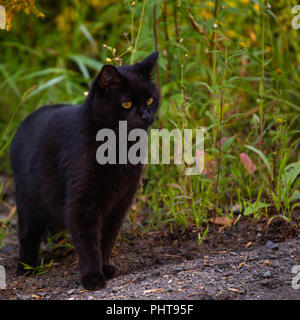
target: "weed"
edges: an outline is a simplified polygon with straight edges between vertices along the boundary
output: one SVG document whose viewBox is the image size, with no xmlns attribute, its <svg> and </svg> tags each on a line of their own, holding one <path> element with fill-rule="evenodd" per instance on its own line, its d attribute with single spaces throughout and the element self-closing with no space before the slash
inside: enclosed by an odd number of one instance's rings
<svg viewBox="0 0 300 320">
<path fill-rule="evenodd" d="M 52 266 L 54 261 L 53 258 L 48 264 L 44 264 L 44 259 L 42 256 L 41 261 L 41 262 L 39 266 L 34 267 L 22 262 L 20 262 L 24 267 L 25 270 L 28 270 L 28 273 L 29 271 L 31 276 L 40 275 L 47 273 Z"/>
<path fill-rule="evenodd" d="M 91 80 L 105 62 L 117 65 L 137 62 L 154 50 L 160 51 L 156 80 L 162 96 L 158 122 L 154 123 L 155 128 L 180 129 L 205 127 L 204 171 L 202 175 L 188 177 L 184 175 L 184 166 L 147 165 L 144 172 L 145 182 L 137 197 L 135 207 L 128 217 L 133 234 L 137 228 L 138 215 L 142 212 L 148 215 L 148 228 L 188 228 L 194 224 L 201 230 L 206 227 L 210 216 L 222 215 L 234 206 L 245 207 L 244 214 L 256 219 L 263 215 L 272 219 L 271 211 L 291 223 L 294 209 L 299 205 L 299 150 L 300 116 L 299 37 L 299 32 L 290 26 L 292 1 L 272 2 L 272 7 L 264 1 L 189 0 L 179 1 L 98 1 L 88 0 L 83 4 L 63 0 L 56 6 L 43 2 L 35 1 L 38 8 L 45 14 L 47 21 L 20 13 L 15 16 L 11 31 L 0 32 L 0 93 L 0 172 L 10 173 L 8 158 L 8 146 L 19 123 L 30 113 L 42 105 L 67 102 L 77 104 L 83 103 Z M 199 242 L 203 239 L 204 233 L 199 234 Z M 198 147 L 193 143 L 193 155 Z"/>
</svg>

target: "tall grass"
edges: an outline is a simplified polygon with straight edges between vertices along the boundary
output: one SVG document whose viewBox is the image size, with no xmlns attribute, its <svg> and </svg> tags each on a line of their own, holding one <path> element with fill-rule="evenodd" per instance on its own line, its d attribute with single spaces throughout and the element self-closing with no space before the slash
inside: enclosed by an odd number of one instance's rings
<svg viewBox="0 0 300 320">
<path fill-rule="evenodd" d="M 120 1 L 106 0 L 101 2 L 89 0 L 83 3 L 62 0 L 55 6 L 43 1 L 37 2 L 47 18 L 40 19 L 22 14 L 17 15 L 12 30 L 0 32 L 0 126 L 2 149 L 0 171 L 8 172 L 7 150 L 10 137 L 22 119 L 41 105 L 62 102 L 79 104 L 83 102 L 91 80 L 104 63 L 124 64 L 138 61 L 156 49 L 160 51 L 158 83 L 161 91 L 162 101 L 155 128 L 193 128 L 206 127 L 205 144 L 205 171 L 201 176 L 184 177 L 184 168 L 173 165 L 148 165 L 145 170 L 144 183 L 139 192 L 135 207 L 147 213 L 149 226 L 159 228 L 180 226 L 186 228 L 195 225 L 202 230 L 199 240 L 206 229 L 206 224 L 211 216 L 231 214 L 230 207 L 237 204 L 246 207 L 245 213 L 251 217 L 258 217 L 262 214 L 267 215 L 275 208 L 278 216 L 286 217 L 290 222 L 293 209 L 298 205 L 300 183 L 297 171 L 299 161 L 300 61 L 299 46 L 300 32 L 291 28 L 291 8 L 297 1 L 271 2 L 271 8 L 267 2 L 246 0 L 234 1 L 186 1 Z M 129 217 L 135 227 L 138 213 L 134 210 Z M 22 99 L 22 106 L 10 121 L 11 116 Z M 240 154 L 246 154 L 251 162 L 246 164 Z M 24 98 L 23 94 L 30 88 L 34 88 Z M 292 170 L 294 178 L 286 180 Z"/>
</svg>

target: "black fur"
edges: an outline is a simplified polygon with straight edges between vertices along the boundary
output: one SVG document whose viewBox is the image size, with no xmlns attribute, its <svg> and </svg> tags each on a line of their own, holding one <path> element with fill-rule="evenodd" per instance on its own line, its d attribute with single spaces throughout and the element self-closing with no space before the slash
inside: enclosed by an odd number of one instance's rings
<svg viewBox="0 0 300 320">
<path fill-rule="evenodd" d="M 20 261 L 35 267 L 38 262 L 38 252 L 41 239 L 47 229 L 67 228 L 70 232 L 78 255 L 82 285 L 87 289 L 95 289 L 103 287 L 106 280 L 114 275 L 114 268 L 110 263 L 110 254 L 117 236 L 125 214 L 132 201 L 140 180 L 142 164 L 114 164 L 99 165 L 96 160 L 96 151 L 101 143 L 96 142 L 96 133 L 103 128 L 111 128 L 117 132 L 119 120 L 127 120 L 128 130 L 135 128 L 148 128 L 152 123 L 159 104 L 159 94 L 155 84 L 151 82 L 151 76 L 159 54 L 153 53 L 143 61 L 131 66 L 116 67 L 108 65 L 104 66 L 93 82 L 86 100 L 82 106 L 62 105 L 44 106 L 28 116 L 20 126 L 12 142 L 10 151 L 11 163 L 16 183 L 16 197 L 19 219 L 19 233 L 20 253 L 17 273 L 22 275 L 25 271 Z M 129 110 L 122 107 L 121 103 L 128 100 L 132 101 L 132 106 Z M 155 99 L 150 108 L 145 103 L 150 96 Z"/>
</svg>

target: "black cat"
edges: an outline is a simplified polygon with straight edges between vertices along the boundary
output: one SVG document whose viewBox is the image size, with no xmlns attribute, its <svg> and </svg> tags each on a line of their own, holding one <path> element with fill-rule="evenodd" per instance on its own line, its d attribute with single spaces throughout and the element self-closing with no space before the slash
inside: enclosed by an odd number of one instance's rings
<svg viewBox="0 0 300 320">
<path fill-rule="evenodd" d="M 151 77 L 158 58 L 158 53 L 154 52 L 143 61 L 134 65 L 117 67 L 105 65 L 93 81 L 88 96 L 82 106 L 67 105 L 63 104 L 43 107 L 29 115 L 20 126 L 12 142 L 10 152 L 11 162 L 16 184 L 16 197 L 19 219 L 19 234 L 20 252 L 17 273 L 22 275 L 25 271 L 21 262 L 34 266 L 38 264 L 38 254 L 41 238 L 47 229 L 67 228 L 70 232 L 78 255 L 82 286 L 92 290 L 105 286 L 105 280 L 113 277 L 115 270 L 110 263 L 110 254 L 126 212 L 132 201 L 140 180 L 142 164 L 110 164 L 100 165 L 96 160 L 96 152 L 101 142 L 96 142 L 96 135 L 99 129 L 110 128 L 117 133 L 119 122 L 127 120 L 128 131 L 134 128 L 148 128 L 152 123 L 159 104 L 159 93 L 154 83 L 151 82 Z"/>
</svg>

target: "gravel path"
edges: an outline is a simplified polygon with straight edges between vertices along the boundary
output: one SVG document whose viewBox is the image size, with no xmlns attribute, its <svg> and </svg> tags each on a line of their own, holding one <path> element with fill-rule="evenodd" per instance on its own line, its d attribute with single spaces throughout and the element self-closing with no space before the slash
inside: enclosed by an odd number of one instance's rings
<svg viewBox="0 0 300 320">
<path fill-rule="evenodd" d="M 265 245 L 251 249 L 247 248 L 237 251 L 217 251 L 192 260 L 187 260 L 150 267 L 142 271 L 141 270 L 119 276 L 107 282 L 106 288 L 96 291 L 85 291 L 79 283 L 77 265 L 69 272 L 62 273 L 58 276 L 68 275 L 68 282 L 59 282 L 53 287 L 51 274 L 61 270 L 59 264 L 46 274 L 29 278 L 16 278 L 8 285 L 8 289 L 0 291 L 0 298 L 5 299 L 49 299 L 82 300 L 108 299 L 112 300 L 133 299 L 222 299 L 292 299 L 300 300 L 300 291 L 292 288 L 292 278 L 296 276 L 292 271 L 293 266 L 300 265 L 300 234 L 295 238 L 278 244 L 268 241 Z"/>
<path fill-rule="evenodd" d="M 94 291 L 83 290 L 79 280 L 78 260 L 75 251 L 63 245 L 50 253 L 47 243 L 42 246 L 41 256 L 45 258 L 45 264 L 54 261 L 47 273 L 30 277 L 17 277 L 15 273 L 18 257 L 17 220 L 15 216 L 10 222 L 9 233 L 4 237 L 0 251 L 0 264 L 6 268 L 6 288 L 0 291 L 0 300 L 88 300 L 103 299 L 107 300 L 162 299 L 173 300 L 224 299 L 287 299 L 300 300 L 300 214 L 300 210 L 294 212 L 293 227 L 282 220 L 269 224 L 265 218 L 257 221 L 241 218 L 237 224 L 225 229 L 212 225 L 203 242 L 199 245 L 197 239 L 198 230 L 194 228 L 187 232 L 171 232 L 167 230 L 160 230 L 148 232 L 142 235 L 131 236 L 125 222 L 119 241 L 113 251 L 113 260 L 117 268 L 117 278 L 107 281 L 105 289 Z"/>
<path fill-rule="evenodd" d="M 111 280 L 104 290 L 82 293 L 75 289 L 67 292 L 64 298 L 71 299 L 195 299 L 294 299 L 300 300 L 300 288 L 296 290 L 292 288 L 292 278 L 296 275 L 291 273 L 293 265 L 300 264 L 300 242 L 300 237 L 280 244 L 275 244 L 270 241 L 263 247 L 248 251 L 217 253 L 205 256 L 200 259 L 150 268 L 143 273 L 137 272 Z"/>
</svg>

